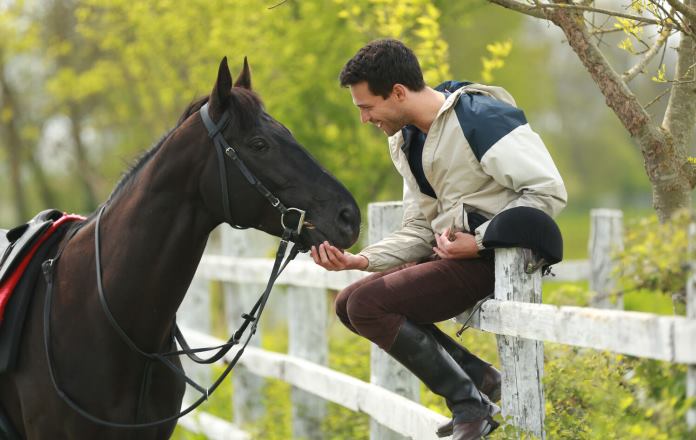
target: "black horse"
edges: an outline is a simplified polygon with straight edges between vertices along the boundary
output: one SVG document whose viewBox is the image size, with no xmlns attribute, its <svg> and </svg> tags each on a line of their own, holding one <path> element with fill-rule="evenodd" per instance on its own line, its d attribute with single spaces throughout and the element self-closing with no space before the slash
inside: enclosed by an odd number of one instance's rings
<svg viewBox="0 0 696 440">
<path fill-rule="evenodd" d="M 102 280 L 106 299 L 116 321 L 139 348 L 147 352 L 168 352 L 175 348 L 171 337 L 174 318 L 198 265 L 210 232 L 223 222 L 259 229 L 279 237 L 283 232 L 280 212 L 246 178 L 231 158 L 218 154 L 204 122 L 203 106 L 215 124 L 229 115 L 229 120 L 220 131 L 225 141 L 232 145 L 248 169 L 285 206 L 306 210 L 306 227 L 296 240 L 303 249 L 326 240 L 346 249 L 357 240 L 361 215 L 351 194 L 304 150 L 289 131 L 266 112 L 259 98 L 251 89 L 251 76 L 245 59 L 243 71 L 233 86 L 227 63 L 223 58 L 212 94 L 188 106 L 175 128 L 141 158 L 135 167 L 122 179 L 103 206 L 103 213 L 87 218 L 74 235 L 63 238 L 64 250 L 55 268 L 50 321 L 51 334 L 50 347 L 59 386 L 76 403 L 100 419 L 121 423 L 141 423 L 168 417 L 179 412 L 184 390 L 184 380 L 163 364 L 154 364 L 146 390 L 141 390 L 147 361 L 128 347 L 107 320 L 99 299 L 95 269 L 95 225 L 99 219 Z M 19 435 L 28 439 L 164 439 L 170 436 L 177 422 L 173 421 L 154 427 L 131 429 L 110 428 L 91 422 L 69 407 L 56 393 L 49 377 L 45 353 L 42 317 L 46 283 L 40 279 L 30 307 L 16 370 L 0 377 L 0 402 Z"/>
</svg>

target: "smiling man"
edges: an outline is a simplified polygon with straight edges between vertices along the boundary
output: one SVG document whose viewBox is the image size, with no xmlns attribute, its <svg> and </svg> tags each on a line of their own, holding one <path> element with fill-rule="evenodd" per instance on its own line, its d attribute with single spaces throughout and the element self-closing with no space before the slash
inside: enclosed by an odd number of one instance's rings
<svg viewBox="0 0 696 440">
<path fill-rule="evenodd" d="M 474 440 L 487 435 L 499 425 L 492 418 L 500 409 L 492 403 L 500 399 L 500 373 L 490 364 L 478 358 L 438 329 L 434 324 L 458 315 L 492 292 L 494 287 L 493 253 L 484 249 L 483 238 L 491 218 L 500 212 L 513 207 L 532 207 L 554 216 L 565 206 L 567 195 L 561 176 L 540 137 L 532 130 L 511 96 L 502 88 L 464 82 L 448 81 L 433 89 L 426 85 L 417 59 L 412 51 L 397 40 L 377 40 L 360 49 L 345 65 L 340 75 L 341 86 L 349 88 L 362 122 L 374 124 L 389 137 L 389 151 L 395 166 L 404 179 L 404 215 L 401 229 L 354 255 L 339 249 L 326 242 L 310 250 L 314 261 L 328 270 L 357 269 L 378 272 L 349 286 L 336 297 L 336 314 L 350 330 L 372 341 L 410 370 L 434 392 L 444 397 L 453 415 L 453 421 L 439 430 L 439 435 L 453 434 L 455 440 Z"/>
</svg>

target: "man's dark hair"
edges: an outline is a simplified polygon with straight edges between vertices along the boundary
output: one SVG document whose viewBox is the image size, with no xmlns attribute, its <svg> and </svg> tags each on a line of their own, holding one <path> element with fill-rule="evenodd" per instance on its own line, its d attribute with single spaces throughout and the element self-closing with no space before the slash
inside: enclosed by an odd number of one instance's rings
<svg viewBox="0 0 696 440">
<path fill-rule="evenodd" d="M 417 59 L 413 51 L 396 39 L 382 39 L 373 41 L 362 48 L 346 63 L 339 76 L 341 86 L 345 87 L 366 81 L 371 94 L 382 96 L 385 100 L 391 94 L 394 84 L 399 83 L 414 91 L 421 91 L 426 85 Z"/>
</svg>

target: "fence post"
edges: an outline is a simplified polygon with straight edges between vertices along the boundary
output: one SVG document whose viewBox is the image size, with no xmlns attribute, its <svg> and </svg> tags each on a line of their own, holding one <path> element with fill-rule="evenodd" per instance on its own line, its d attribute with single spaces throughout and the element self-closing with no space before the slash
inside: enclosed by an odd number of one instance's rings
<svg viewBox="0 0 696 440">
<path fill-rule="evenodd" d="M 194 277 L 176 316 L 177 323 L 181 326 L 208 334 L 211 332 L 211 328 L 209 280 L 203 278 L 195 274 Z M 196 364 L 185 356 L 181 356 L 182 365 L 188 375 L 204 388 L 210 385 L 212 376 L 210 367 L 207 365 Z M 187 385 L 184 403 L 196 400 L 200 397 L 200 393 Z"/>
<path fill-rule="evenodd" d="M 514 425 L 545 440 L 544 421 L 545 414 L 544 407 L 545 403 L 542 383 L 544 360 L 544 351 L 543 342 L 522 338 L 497 335 L 498 349 L 502 367 L 502 407 L 503 417 L 511 417 Z M 495 299 L 502 300 L 537 303 L 541 303 L 541 275 L 539 270 L 531 275 L 526 274 L 524 269 L 531 256 L 531 250 L 511 248 L 509 249 L 495 249 Z"/>
<path fill-rule="evenodd" d="M 688 254 L 687 258 L 690 263 L 690 271 L 687 283 L 687 294 L 686 303 L 687 309 L 686 314 L 687 318 L 696 320 L 696 261 L 694 261 L 694 253 L 696 250 L 696 223 L 689 224 L 689 239 Z M 696 365 L 689 365 L 687 371 L 687 385 L 686 398 L 696 398 Z M 687 425 L 690 429 L 696 428 L 696 409 L 693 408 L 688 410 L 686 415 Z"/>
<path fill-rule="evenodd" d="M 418 402 L 420 398 L 420 384 L 417 378 L 409 371 L 374 344 L 371 344 L 371 369 L 370 382 Z M 368 208 L 368 238 L 370 244 L 374 243 L 400 228 L 403 214 L 403 207 L 401 202 L 384 202 L 380 203 L 369 203 Z M 370 425 L 370 440 L 393 440 L 404 439 L 405 437 L 381 425 L 372 419 Z"/>
<path fill-rule="evenodd" d="M 233 409 L 234 423 L 240 427 L 253 424 L 261 418 L 265 411 L 262 402 L 264 379 L 251 373 L 245 366 L 240 363 L 235 366 L 232 376 L 233 392 Z M 241 315 L 250 311 L 265 288 L 263 284 L 222 283 L 225 309 L 225 320 L 230 334 L 238 329 L 242 322 Z M 221 229 L 221 250 L 223 255 L 239 257 L 263 257 L 272 239 L 265 237 L 262 232 L 251 230 L 239 231 L 226 226 Z M 260 324 L 248 345 L 259 348 L 264 326 Z"/>
<path fill-rule="evenodd" d="M 590 265 L 589 289 L 597 294 L 590 302 L 593 307 L 609 309 L 623 309 L 623 297 L 619 295 L 613 304 L 611 296 L 616 286 L 616 282 L 611 275 L 616 263 L 612 260 L 612 252 L 623 251 L 623 214 L 621 210 L 605 209 L 592 209 L 591 214 L 590 236 L 588 246 L 588 254 Z"/>
<path fill-rule="evenodd" d="M 326 289 L 288 286 L 287 291 L 288 297 L 288 325 L 289 339 L 288 354 L 307 360 L 320 365 L 328 366 L 328 339 L 327 335 L 328 317 L 328 308 L 327 293 Z M 322 431 L 322 423 L 327 414 L 327 401 L 293 386 L 291 390 L 292 414 L 292 430 L 293 438 L 308 440 L 321 440 L 325 438 Z"/>
</svg>

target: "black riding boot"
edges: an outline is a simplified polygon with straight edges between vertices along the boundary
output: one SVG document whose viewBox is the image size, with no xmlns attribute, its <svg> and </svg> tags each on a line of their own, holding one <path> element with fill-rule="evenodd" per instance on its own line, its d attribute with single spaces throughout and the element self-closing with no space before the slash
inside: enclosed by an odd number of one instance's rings
<svg viewBox="0 0 696 440">
<path fill-rule="evenodd" d="M 490 364 L 477 357 L 445 333 L 440 330 L 435 324 L 425 325 L 426 330 L 432 334 L 438 342 L 470 377 L 478 389 L 484 394 L 483 401 L 488 404 L 501 400 L 501 375 L 499 371 Z M 437 435 L 440 437 L 446 437 L 452 435 L 453 427 L 453 419 L 437 428 Z M 493 405 L 493 416 L 501 410 L 495 405 Z"/>
<path fill-rule="evenodd" d="M 406 320 L 400 329 L 392 346 L 387 352 L 413 373 L 433 392 L 445 398 L 448 406 L 453 413 L 454 425 L 453 440 L 472 440 L 479 439 L 491 432 L 499 425 L 490 417 L 493 411 L 492 406 L 482 401 L 482 397 L 471 379 L 467 374 L 438 342 L 431 332 L 427 331 L 425 327 L 417 325 Z"/>
</svg>

